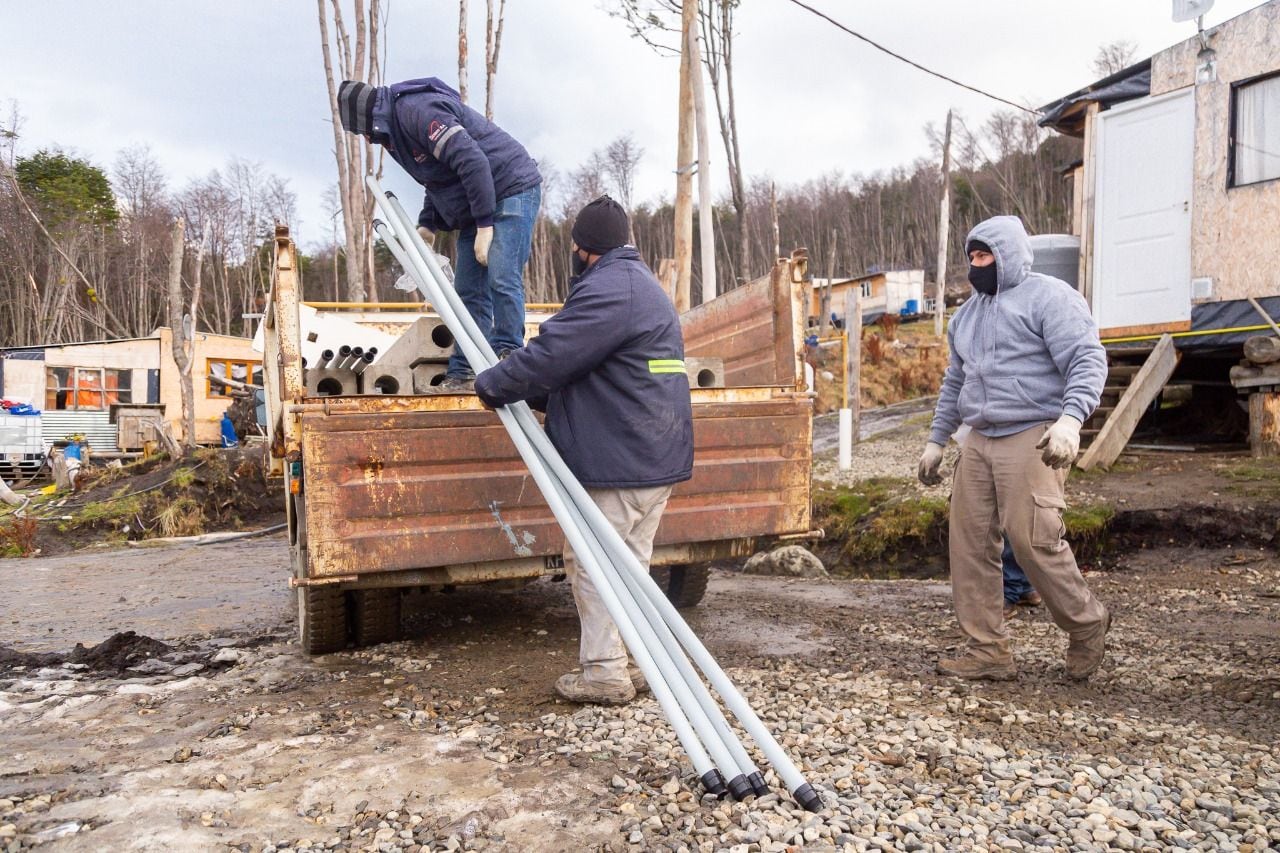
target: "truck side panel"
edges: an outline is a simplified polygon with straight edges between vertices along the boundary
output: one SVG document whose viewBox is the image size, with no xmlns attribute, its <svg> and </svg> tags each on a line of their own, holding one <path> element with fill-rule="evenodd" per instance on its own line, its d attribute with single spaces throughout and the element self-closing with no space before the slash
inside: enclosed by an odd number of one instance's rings
<svg viewBox="0 0 1280 853">
<path fill-rule="evenodd" d="M 442 411 L 389 410 L 376 412 L 308 413 L 301 416 L 310 577 L 324 578 L 561 554 L 564 537 L 504 429 L 492 413 L 478 410 Z M 811 401 L 802 396 L 723 389 L 694 391 L 695 469 L 693 480 L 677 486 L 656 539 L 657 546 L 808 532 Z"/>
</svg>

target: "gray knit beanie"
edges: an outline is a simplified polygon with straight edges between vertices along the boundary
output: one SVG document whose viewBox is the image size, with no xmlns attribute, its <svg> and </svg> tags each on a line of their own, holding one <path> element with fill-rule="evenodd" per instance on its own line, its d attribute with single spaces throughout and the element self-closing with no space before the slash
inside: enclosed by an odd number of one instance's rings
<svg viewBox="0 0 1280 853">
<path fill-rule="evenodd" d="M 376 98 L 376 88 L 365 83 L 347 80 L 341 83 L 337 94 L 339 117 L 344 129 L 349 132 L 367 136 L 373 132 L 373 111 Z"/>
</svg>

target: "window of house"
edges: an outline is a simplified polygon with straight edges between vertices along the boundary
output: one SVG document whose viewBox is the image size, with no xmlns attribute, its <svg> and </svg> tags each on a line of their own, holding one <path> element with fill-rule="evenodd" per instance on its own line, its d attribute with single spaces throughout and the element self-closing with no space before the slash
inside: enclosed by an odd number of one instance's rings
<svg viewBox="0 0 1280 853">
<path fill-rule="evenodd" d="M 208 359 L 206 373 L 207 397 L 232 397 L 231 390 L 225 385 L 214 380 L 216 378 L 226 378 L 239 383 L 251 384 L 261 387 L 263 383 L 261 363 L 223 359 Z"/>
<path fill-rule="evenodd" d="M 872 296 L 872 285 L 870 281 L 866 281 L 861 284 L 861 294 L 863 298 L 868 299 Z"/>
<path fill-rule="evenodd" d="M 67 367 L 47 367 L 45 409 L 51 410 L 101 411 L 107 409 L 111 404 L 132 402 L 132 370 L 125 369 Z"/>
<path fill-rule="evenodd" d="M 1240 186 L 1280 178 L 1280 74 L 1238 84 L 1232 90 L 1232 123 L 1230 145 L 1230 186 Z"/>
</svg>

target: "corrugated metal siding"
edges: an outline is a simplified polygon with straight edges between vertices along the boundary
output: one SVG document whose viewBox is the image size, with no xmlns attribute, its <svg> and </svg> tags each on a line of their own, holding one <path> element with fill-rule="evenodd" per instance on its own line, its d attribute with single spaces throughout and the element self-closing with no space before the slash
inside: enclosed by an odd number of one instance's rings
<svg viewBox="0 0 1280 853">
<path fill-rule="evenodd" d="M 61 440 L 74 433 L 84 434 L 91 449 L 102 452 L 114 452 L 118 450 L 117 441 L 117 425 L 109 423 L 109 413 L 105 411 L 46 411 L 42 413 L 43 438 L 46 448 L 57 440 Z"/>
</svg>

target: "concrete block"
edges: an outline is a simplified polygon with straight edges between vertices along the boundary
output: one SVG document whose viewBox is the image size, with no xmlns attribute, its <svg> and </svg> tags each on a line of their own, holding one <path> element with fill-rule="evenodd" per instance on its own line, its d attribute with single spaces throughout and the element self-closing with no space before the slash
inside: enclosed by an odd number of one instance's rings
<svg viewBox="0 0 1280 853">
<path fill-rule="evenodd" d="M 725 373 L 723 360 L 719 358 L 699 357 L 687 357 L 684 359 L 690 387 L 695 388 L 725 388 Z"/>
</svg>

